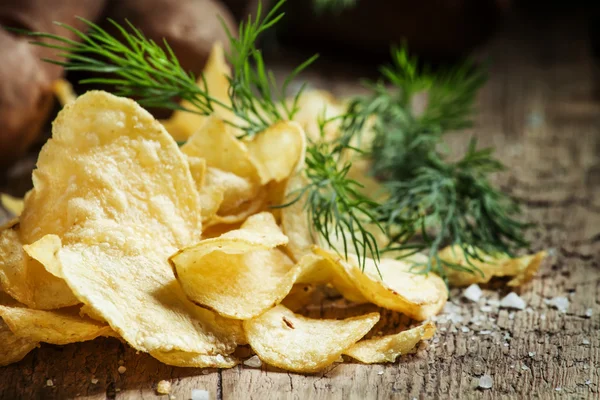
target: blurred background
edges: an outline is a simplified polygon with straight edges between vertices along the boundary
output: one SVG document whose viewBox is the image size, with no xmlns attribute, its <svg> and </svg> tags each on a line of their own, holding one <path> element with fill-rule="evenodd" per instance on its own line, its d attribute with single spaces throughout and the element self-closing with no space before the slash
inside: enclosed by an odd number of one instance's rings
<svg viewBox="0 0 600 400">
<path fill-rule="evenodd" d="M 379 65 L 386 62 L 391 45 L 406 43 L 411 51 L 429 64 L 440 65 L 454 62 L 468 56 L 484 59 L 510 58 L 513 47 L 516 53 L 533 52 L 541 63 L 561 63 L 561 57 L 573 57 L 573 48 L 585 53 L 591 59 L 600 57 L 600 1 L 531 0 L 288 0 L 283 9 L 287 16 L 260 41 L 267 60 L 276 71 L 286 71 L 308 55 L 318 52 L 322 56 L 311 72 L 302 77 L 314 86 L 323 86 L 335 92 L 337 82 L 357 81 L 359 77 L 373 76 Z M 156 42 L 167 39 L 185 68 L 197 74 L 201 72 L 214 41 L 227 42 L 223 24 L 235 33 L 239 20 L 256 11 L 257 1 L 240 0 L 0 0 L 0 26 L 64 34 L 52 21 L 59 21 L 82 28 L 82 24 L 75 17 L 80 16 L 108 28 L 107 17 L 122 23 L 126 18 Z M 35 154 L 48 136 L 51 120 L 58 110 L 52 90 L 52 82 L 65 75 L 61 68 L 41 61 L 42 57 L 56 58 L 56 51 L 27 44 L 28 39 L 12 31 L 0 30 L 0 44 L 3 50 L 0 74 L 0 181 L 10 179 L 10 169 L 27 154 Z M 89 75 L 71 74 L 65 77 L 75 84 Z M 491 51 L 499 37 L 504 44 L 502 52 Z M 570 48 L 571 52 L 557 50 L 557 42 Z M 264 0 L 262 6 L 268 9 L 275 2 Z M 164 110 L 152 110 L 159 116 L 165 117 Z M 86 90 L 76 85 L 76 91 Z"/>
</svg>

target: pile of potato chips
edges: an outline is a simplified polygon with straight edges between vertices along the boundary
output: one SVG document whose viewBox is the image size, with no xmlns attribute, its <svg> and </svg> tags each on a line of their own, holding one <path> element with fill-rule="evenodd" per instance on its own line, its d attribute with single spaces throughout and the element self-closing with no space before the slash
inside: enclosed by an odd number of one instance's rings
<svg viewBox="0 0 600 400">
<path fill-rule="evenodd" d="M 68 103 L 54 122 L 52 139 L 44 146 L 32 177 L 34 187 L 25 197 L 23 206 L 6 197 L 19 217 L 0 228 L 0 366 L 18 361 L 41 342 L 59 345 L 112 335 L 168 364 L 177 366 L 230 368 L 239 362 L 235 349 L 247 345 L 267 364 L 293 371 L 312 372 L 323 369 L 345 355 L 364 363 L 391 362 L 436 332 L 431 321 L 390 335 L 368 335 L 380 318 L 378 311 L 344 319 L 317 319 L 294 313 L 312 301 L 306 292 L 319 285 L 333 287 L 350 302 L 368 303 L 406 315 L 417 321 L 424 321 L 441 311 L 449 295 L 444 283 L 436 274 L 420 275 L 410 272 L 411 263 L 383 258 L 377 267 L 369 259 L 363 272 L 353 256 L 343 260 L 335 250 L 319 247 L 313 237 L 302 202 L 278 210 L 271 206 L 285 203 L 286 195 L 301 184 L 305 147 L 316 112 L 301 112 L 299 121 L 280 122 L 250 140 L 238 140 L 234 128 L 224 122 L 226 110 L 218 110 L 211 117 L 177 113 L 164 126 L 132 100 L 93 90 L 76 99 L 64 94 Z M 514 284 L 521 284 L 536 271 L 543 254 L 520 260 L 491 260 L 481 265 L 482 275 L 456 274 L 450 278 L 461 284 L 490 279 L 493 275 L 515 275 Z M 226 65 L 217 46 L 205 72 L 210 91 L 226 101 Z M 460 263 L 460 253 L 449 249 L 445 257 Z M 325 104 L 335 100 L 312 93 Z M 187 142 L 179 148 L 175 139 Z"/>
</svg>

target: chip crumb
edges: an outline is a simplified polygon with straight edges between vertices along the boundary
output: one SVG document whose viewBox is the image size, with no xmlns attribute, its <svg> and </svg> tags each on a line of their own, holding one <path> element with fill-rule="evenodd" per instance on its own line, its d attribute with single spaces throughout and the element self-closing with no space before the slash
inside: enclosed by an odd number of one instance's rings
<svg viewBox="0 0 600 400">
<path fill-rule="evenodd" d="M 248 359 L 243 362 L 244 365 L 253 368 L 259 368 L 262 366 L 262 362 L 258 356 L 256 355 L 254 355 L 254 356 Z"/>
<path fill-rule="evenodd" d="M 209 400 L 209 393 L 207 390 L 197 389 L 193 389 L 192 392 L 191 396 L 191 400 Z"/>
<path fill-rule="evenodd" d="M 569 299 L 566 297 L 562 296 L 558 296 L 551 299 L 544 299 L 544 303 L 555 308 L 561 312 L 562 313 L 566 313 L 569 307 L 570 303 Z"/>
<path fill-rule="evenodd" d="M 54 384 L 52 379 L 48 379 L 46 382 L 46 386 L 50 387 L 54 386 Z"/>
<path fill-rule="evenodd" d="M 158 382 L 156 389 L 157 393 L 162 394 L 169 394 L 171 390 L 171 384 L 170 382 L 165 380 L 162 380 Z"/>
<path fill-rule="evenodd" d="M 118 371 L 119 374 L 124 374 L 126 371 L 126 367 L 122 366 L 120 366 L 117 371 Z"/>
<path fill-rule="evenodd" d="M 491 376 L 486 374 L 480 377 L 478 387 L 484 389 L 488 389 L 492 388 L 493 384 L 493 380 Z"/>
<path fill-rule="evenodd" d="M 591 318 L 593 314 L 593 309 L 591 308 L 587 308 L 585 312 L 585 317 L 587 318 Z"/>
<path fill-rule="evenodd" d="M 524 300 L 518 295 L 514 292 L 511 292 L 502 299 L 500 303 L 500 306 L 504 308 L 510 308 L 522 310 L 526 308 L 526 304 Z"/>
<path fill-rule="evenodd" d="M 91 383 L 95 385 L 96 384 L 100 381 L 96 378 L 92 378 L 90 381 Z"/>
<path fill-rule="evenodd" d="M 466 288 L 463 292 L 463 296 L 469 300 L 474 302 L 478 302 L 482 295 L 482 291 L 478 285 L 476 284 L 471 284 L 470 286 Z"/>
</svg>

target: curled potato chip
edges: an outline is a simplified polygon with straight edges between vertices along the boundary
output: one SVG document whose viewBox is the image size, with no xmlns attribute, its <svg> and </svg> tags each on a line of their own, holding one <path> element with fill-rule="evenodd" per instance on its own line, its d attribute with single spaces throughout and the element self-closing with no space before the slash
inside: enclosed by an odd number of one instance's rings
<svg viewBox="0 0 600 400">
<path fill-rule="evenodd" d="M 4 208 L 15 216 L 19 216 L 23 210 L 24 204 L 24 200 L 19 198 L 14 197 L 7 194 L 2 193 L 0 196 L 0 203 Z"/>
<path fill-rule="evenodd" d="M 212 355 L 200 354 L 187 352 L 175 351 L 170 352 L 151 352 L 152 356 L 165 364 L 182 367 L 213 368 L 231 368 L 238 364 L 239 360 L 235 357 L 230 355 L 220 355 L 222 354 Z"/>
<path fill-rule="evenodd" d="M 293 259 L 298 262 L 303 256 L 310 253 L 315 244 L 315 240 L 311 230 L 310 225 L 305 207 L 306 197 L 298 198 L 299 192 L 306 184 L 306 179 L 300 174 L 295 174 L 290 177 L 285 190 L 284 203 L 295 201 L 280 210 L 282 230 L 289 240 L 286 249 Z"/>
<path fill-rule="evenodd" d="M 52 85 L 52 89 L 60 104 L 64 106 L 73 102 L 77 99 L 77 95 L 75 92 L 71 83 L 64 79 L 59 79 L 54 81 Z"/>
<path fill-rule="evenodd" d="M 346 107 L 334 97 L 331 93 L 321 90 L 312 90 L 303 92 L 298 101 L 298 110 L 293 119 L 298 122 L 304 129 L 308 138 L 314 141 L 318 141 L 322 139 L 329 141 L 338 136 L 339 127 L 341 123 L 341 119 L 335 120 L 325 125 L 325 137 L 321 139 L 321 132 L 319 126 L 319 121 L 332 119 L 345 113 Z"/>
<path fill-rule="evenodd" d="M 277 367 L 296 372 L 316 372 L 335 362 L 344 351 L 355 343 L 367 333 L 379 321 L 379 313 L 372 313 L 357 317 L 342 320 L 322 319 L 311 319 L 294 313 L 282 305 L 279 305 L 256 318 L 244 321 L 244 328 L 249 344 L 262 361 Z"/>
<path fill-rule="evenodd" d="M 467 286 L 474 283 L 487 283 L 494 277 L 499 277 L 508 276 L 513 278 L 506 284 L 509 286 L 519 286 L 529 281 L 536 273 L 547 254 L 543 251 L 535 254 L 516 258 L 511 258 L 506 255 L 493 256 L 479 252 L 479 256 L 483 258 L 484 262 L 471 258 L 470 262 L 481 271 L 472 273 L 449 268 L 447 270 L 449 284 L 453 286 Z M 440 259 L 460 265 L 467 265 L 465 254 L 460 246 L 449 246 L 439 252 Z"/>
<path fill-rule="evenodd" d="M 296 311 L 310 304 L 317 289 L 317 286 L 312 284 L 294 284 L 289 292 L 281 303 L 284 306 L 292 311 Z"/>
<path fill-rule="evenodd" d="M 356 257 L 350 254 L 347 262 L 334 252 L 317 248 L 315 252 L 324 257 L 332 263 L 337 264 L 345 270 L 360 292 L 368 301 L 387 309 L 400 312 L 416 320 L 424 320 L 438 313 L 444 305 L 448 296 L 446 285 L 440 277 L 432 273 L 427 275 L 417 274 L 410 271 L 411 263 L 390 259 L 382 258 L 376 267 L 374 260 L 367 258 L 363 272 L 358 265 Z"/>
<path fill-rule="evenodd" d="M 254 137 L 253 140 L 245 142 L 248 148 L 251 159 L 256 167 L 260 179 L 260 183 L 264 185 L 271 181 L 280 182 L 287 178 L 297 169 L 298 165 L 303 165 L 306 144 L 306 140 L 304 132 L 302 128 L 298 123 L 291 121 L 281 121 L 271 126 L 267 129 Z"/>
<path fill-rule="evenodd" d="M 240 322 L 223 318 L 188 301 L 177 282 L 167 259 L 176 250 L 199 240 L 201 229 L 199 196 L 184 157 L 173 140 L 152 116 L 132 101 L 101 92 L 88 92 L 62 110 L 54 123 L 53 138 L 42 149 L 34 182 L 36 186 L 31 197 L 36 200 L 35 190 L 44 187 L 44 200 L 35 209 L 43 215 L 58 216 L 41 222 L 43 228 L 40 232 L 54 234 L 57 238 L 45 239 L 49 243 L 60 244 L 56 253 L 56 266 L 50 261 L 48 268 L 62 277 L 79 301 L 87 305 L 99 317 L 106 321 L 126 341 L 138 350 L 153 353 L 186 352 L 201 355 L 231 354 L 244 339 Z M 52 188 L 40 177 L 53 177 Z"/>
<path fill-rule="evenodd" d="M 343 354 L 347 355 L 363 363 L 369 364 L 376 363 L 394 362 L 398 356 L 404 355 L 412 352 L 420 341 L 431 338 L 435 333 L 436 329 L 433 323 L 429 322 L 425 324 L 396 334 L 377 337 L 370 339 L 360 341 L 345 350 Z"/>
<path fill-rule="evenodd" d="M 64 309 L 47 311 L 30 309 L 23 307 L 1 305 L 0 310 L 0 315 L 4 321 L 15 335 L 33 342 L 43 342 L 60 345 L 83 341 L 92 340 L 100 336 L 114 336 L 113 330 L 106 324 L 87 318 L 79 317 L 79 307 L 72 307 Z"/>
<path fill-rule="evenodd" d="M 230 69 L 226 62 L 222 45 L 218 42 L 214 44 L 206 64 L 203 71 L 203 76 L 198 77 L 197 86 L 208 92 L 211 97 L 230 107 L 231 102 L 228 94 L 229 88 L 229 83 L 228 78 L 231 74 Z M 206 116 L 188 112 L 183 110 L 176 110 L 168 120 L 161 121 L 165 128 L 173 137 L 177 142 L 184 142 L 201 127 L 207 118 Z M 236 121 L 230 110 L 218 104 L 214 104 L 215 114 L 231 121 Z M 187 101 L 182 101 L 181 106 L 185 109 L 194 109 L 194 106 Z M 204 85 L 205 81 L 207 85 L 206 90 Z"/>
<path fill-rule="evenodd" d="M 8 365 L 19 361 L 25 357 L 28 353 L 39 345 L 40 343 L 16 336 L 5 323 L 0 318 L 0 367 Z"/>
<path fill-rule="evenodd" d="M 249 217 L 239 230 L 230 231 L 216 238 L 204 240 L 197 244 L 182 250 L 170 259 L 183 290 L 191 301 L 215 311 L 224 316 L 237 319 L 248 319 L 257 316 L 277 304 L 287 295 L 296 278 L 294 264 L 285 253 L 275 247 L 285 244 L 288 240 L 276 224 L 272 215 L 266 211 Z"/>
</svg>

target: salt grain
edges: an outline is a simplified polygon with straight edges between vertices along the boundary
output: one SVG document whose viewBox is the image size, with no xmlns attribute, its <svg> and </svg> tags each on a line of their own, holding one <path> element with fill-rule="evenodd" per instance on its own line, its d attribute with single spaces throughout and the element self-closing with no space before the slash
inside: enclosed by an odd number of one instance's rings
<svg viewBox="0 0 600 400">
<path fill-rule="evenodd" d="M 529 357 L 533 358 L 536 354 L 536 352 L 530 352 L 528 353 Z"/>
<path fill-rule="evenodd" d="M 486 374 L 482 376 L 481 376 L 479 380 L 479 384 L 478 387 L 482 389 L 488 389 L 492 388 L 493 384 L 493 380 L 491 376 Z"/>
<path fill-rule="evenodd" d="M 492 299 L 487 300 L 487 302 L 489 306 L 495 307 L 499 307 L 500 305 L 500 301 Z"/>
<path fill-rule="evenodd" d="M 490 312 L 494 309 L 491 306 L 487 305 L 485 306 L 480 307 L 480 311 L 483 312 Z"/>
<path fill-rule="evenodd" d="M 546 299 L 544 300 L 545 304 L 546 304 L 553 307 L 557 309 L 562 313 L 566 313 L 569 307 L 570 303 L 568 298 L 561 296 L 557 297 L 555 297 L 551 299 Z"/>
<path fill-rule="evenodd" d="M 526 305 L 525 301 L 519 296 L 515 293 L 511 292 L 502 299 L 500 303 L 500 306 L 504 308 L 512 308 L 521 310 L 525 309 Z"/>
<path fill-rule="evenodd" d="M 471 330 L 468 327 L 464 326 L 462 326 L 461 329 L 462 332 L 465 333 L 469 332 Z"/>
<path fill-rule="evenodd" d="M 585 383 L 585 385 L 589 385 L 587 386 L 591 385 L 591 380 L 586 380 Z"/>
<path fill-rule="evenodd" d="M 583 345 L 589 345 L 590 343 L 591 342 L 587 339 L 583 339 L 582 342 Z"/>
<path fill-rule="evenodd" d="M 244 361 L 243 364 L 246 366 L 254 368 L 259 368 L 262 366 L 262 362 L 257 355 L 254 356 Z"/>
<path fill-rule="evenodd" d="M 476 302 L 481 298 L 482 294 L 482 292 L 480 288 L 477 284 L 471 284 L 468 288 L 464 290 L 463 295 L 466 298 L 471 301 Z"/>
<path fill-rule="evenodd" d="M 492 331 L 488 330 L 483 330 L 478 333 L 481 335 L 488 335 L 492 333 Z"/>
<path fill-rule="evenodd" d="M 378 375 L 383 375 L 384 373 L 384 371 L 380 371 L 379 370 Z"/>
<path fill-rule="evenodd" d="M 555 391 L 560 391 L 563 389 L 561 387 L 557 387 L 556 386 Z"/>
<path fill-rule="evenodd" d="M 206 390 L 197 389 L 193 389 L 192 392 L 191 396 L 191 400 L 209 400 L 209 392 Z"/>
<path fill-rule="evenodd" d="M 515 316 L 515 313 L 514 312 L 510 312 L 508 316 L 510 320 L 513 320 Z"/>
<path fill-rule="evenodd" d="M 592 317 L 593 313 L 593 309 L 591 308 L 587 308 L 585 312 L 585 317 L 590 318 Z"/>
</svg>

